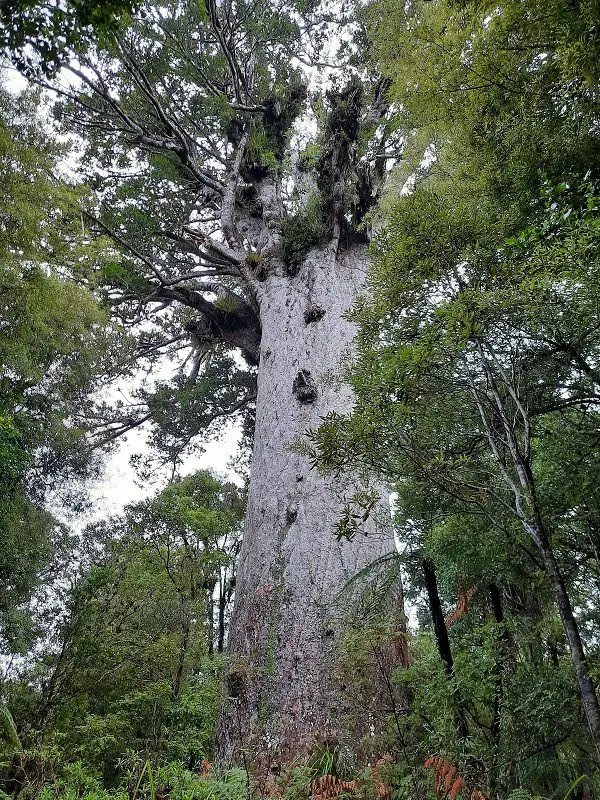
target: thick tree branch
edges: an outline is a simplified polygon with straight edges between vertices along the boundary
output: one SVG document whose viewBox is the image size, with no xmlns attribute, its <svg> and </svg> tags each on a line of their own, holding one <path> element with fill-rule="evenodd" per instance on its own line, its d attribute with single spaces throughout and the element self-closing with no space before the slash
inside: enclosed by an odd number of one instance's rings
<svg viewBox="0 0 600 800">
<path fill-rule="evenodd" d="M 167 118 L 166 129 L 166 135 L 162 136 L 152 133 L 141 122 L 137 121 L 126 112 L 120 102 L 113 97 L 105 80 L 97 67 L 92 62 L 84 61 L 84 66 L 92 72 L 96 80 L 91 79 L 84 71 L 71 65 L 65 68 L 92 90 L 113 112 L 125 126 L 125 131 L 133 136 L 131 143 L 153 152 L 171 152 L 176 154 L 182 163 L 199 183 L 219 193 L 223 191 L 223 184 L 197 165 L 186 141 L 182 142 L 179 138 L 174 138 L 174 133 L 178 126 L 176 122 Z M 129 61 L 125 61 L 123 65 L 128 72 L 136 79 L 131 70 Z M 101 116 L 104 112 L 98 109 L 95 116 Z M 140 70 L 136 68 L 138 77 L 138 82 Z M 152 91 L 153 98 L 158 102 Z M 80 102 L 78 97 L 75 102 Z"/>
<path fill-rule="evenodd" d="M 260 356 L 260 342 L 261 334 L 260 323 L 253 309 L 236 294 L 234 304 L 222 308 L 206 299 L 202 294 L 185 287 L 174 287 L 160 286 L 155 291 L 151 299 L 174 301 L 200 312 L 207 324 L 211 333 L 218 339 L 234 347 L 239 348 L 250 364 L 257 364 Z"/>
</svg>

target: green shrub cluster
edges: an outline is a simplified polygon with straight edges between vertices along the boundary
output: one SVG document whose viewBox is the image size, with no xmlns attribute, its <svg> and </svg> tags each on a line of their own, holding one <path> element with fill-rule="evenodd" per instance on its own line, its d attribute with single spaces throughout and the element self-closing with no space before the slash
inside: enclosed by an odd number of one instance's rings
<svg viewBox="0 0 600 800">
<path fill-rule="evenodd" d="M 297 213 L 284 218 L 281 224 L 281 234 L 283 249 L 283 257 L 290 273 L 295 275 L 311 248 L 320 244 L 331 233 L 321 198 L 317 195 L 312 195 L 305 204 Z"/>
</svg>

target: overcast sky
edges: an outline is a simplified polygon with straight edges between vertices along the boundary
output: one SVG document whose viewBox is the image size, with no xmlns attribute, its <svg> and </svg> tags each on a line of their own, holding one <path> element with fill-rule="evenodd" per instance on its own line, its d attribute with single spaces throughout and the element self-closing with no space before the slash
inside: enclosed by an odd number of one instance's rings
<svg viewBox="0 0 600 800">
<path fill-rule="evenodd" d="M 81 517 L 68 520 L 76 527 L 81 527 L 89 522 L 120 513 L 127 504 L 138 502 L 165 487 L 170 477 L 170 469 L 165 468 L 157 472 L 154 480 L 142 482 L 130 462 L 131 455 L 142 452 L 147 448 L 143 432 L 131 432 L 126 439 L 119 442 L 116 449 L 104 458 L 105 465 L 102 476 L 98 480 L 90 481 L 88 485 L 89 496 L 92 504 L 92 510 Z M 184 460 L 183 467 L 178 471 L 179 476 L 185 476 L 199 469 L 208 469 L 223 478 L 241 484 L 241 479 L 228 465 L 235 453 L 240 432 L 235 428 L 224 431 L 218 441 L 205 444 L 206 452 L 199 456 L 191 456 Z"/>
</svg>

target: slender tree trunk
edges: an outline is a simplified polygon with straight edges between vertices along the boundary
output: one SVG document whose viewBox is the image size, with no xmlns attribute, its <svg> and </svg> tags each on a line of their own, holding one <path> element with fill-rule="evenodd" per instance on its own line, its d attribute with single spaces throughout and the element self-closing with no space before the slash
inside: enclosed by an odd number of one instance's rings
<svg viewBox="0 0 600 800">
<path fill-rule="evenodd" d="M 217 636 L 217 652 L 221 653 L 224 651 L 226 631 L 225 615 L 228 601 L 226 588 L 221 581 L 219 588 L 218 613 Z"/>
<path fill-rule="evenodd" d="M 496 656 L 493 669 L 494 687 L 494 692 L 492 706 L 492 716 L 491 731 L 493 748 L 497 751 L 500 743 L 500 731 L 502 700 L 502 665 L 505 655 L 505 635 L 501 629 L 498 639 L 498 652 Z M 497 624 L 502 626 L 504 618 L 500 591 L 497 585 L 493 583 L 490 586 L 490 596 L 493 616 Z"/>
<path fill-rule="evenodd" d="M 211 656 L 214 654 L 215 644 L 215 604 L 213 594 L 214 589 L 207 592 L 207 616 L 208 638 L 208 655 Z"/>
<path fill-rule="evenodd" d="M 454 680 L 454 665 L 450 642 L 438 590 L 437 579 L 433 562 L 425 558 L 422 562 L 422 567 L 429 608 L 432 619 L 438 652 L 443 663 L 447 680 Z M 456 730 L 461 739 L 468 738 L 469 732 L 462 701 L 458 697 L 456 715 Z"/>
<path fill-rule="evenodd" d="M 229 697 L 224 708 L 219 737 L 220 760 L 226 763 L 237 757 L 241 744 L 280 764 L 311 751 L 320 744 L 347 743 L 351 734 L 343 690 L 336 655 L 340 634 L 338 592 L 358 570 L 394 548 L 391 526 L 382 521 L 380 528 L 370 520 L 368 536 L 359 534 L 352 542 L 335 540 L 334 526 L 341 516 L 341 496 L 353 494 L 353 487 L 318 474 L 298 448 L 304 431 L 317 427 L 328 412 L 349 413 L 353 402 L 351 390 L 330 378 L 351 346 L 355 328 L 342 316 L 351 306 L 366 275 L 367 263 L 364 245 L 333 254 L 327 249 L 311 251 L 295 277 L 268 276 L 261 305 L 262 335 L 258 382 L 255 440 L 246 524 L 237 576 L 236 596 L 230 635 Z M 373 720 L 355 720 L 361 734 L 367 732 Z"/>
<path fill-rule="evenodd" d="M 452 678 L 454 674 L 454 666 L 450 643 L 438 590 L 437 581 L 434 564 L 428 559 L 424 559 L 422 563 L 422 567 L 430 614 L 431 615 L 438 652 L 443 663 L 445 672 L 448 678 Z"/>
<path fill-rule="evenodd" d="M 554 598 L 570 648 L 572 660 L 577 678 L 582 703 L 598 759 L 600 762 L 600 709 L 595 687 L 591 679 L 587 660 L 580 634 L 578 624 L 575 618 L 567 589 L 548 537 L 540 522 L 534 521 L 539 549 L 542 555 Z"/>
<path fill-rule="evenodd" d="M 503 696 L 503 668 L 507 655 L 507 635 L 504 625 L 504 615 L 502 603 L 502 597 L 500 589 L 495 583 L 491 583 L 489 588 L 492 612 L 498 626 L 497 641 L 497 651 L 495 655 L 492 674 L 493 680 L 493 688 L 491 733 L 493 752 L 493 765 L 490 778 L 490 796 L 495 797 L 501 797 L 503 788 L 500 779 L 501 766 L 500 761 L 501 727 Z"/>
<path fill-rule="evenodd" d="M 171 696 L 172 701 L 176 702 L 179 698 L 181 692 L 182 680 L 189 643 L 190 635 L 190 624 L 189 619 L 185 615 L 182 632 L 178 656 L 178 661 L 175 674 L 173 678 Z M 183 608 L 183 613 L 186 614 L 185 608 Z"/>
</svg>

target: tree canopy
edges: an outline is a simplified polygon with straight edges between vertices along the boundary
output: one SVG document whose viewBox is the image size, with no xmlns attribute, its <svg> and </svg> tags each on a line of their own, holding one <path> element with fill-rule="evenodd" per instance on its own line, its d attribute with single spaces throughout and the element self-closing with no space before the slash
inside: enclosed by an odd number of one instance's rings
<svg viewBox="0 0 600 800">
<path fill-rule="evenodd" d="M 0 613 L 2 617 L 2 648 L 26 647 L 32 632 L 22 606 L 36 586 L 41 568 L 47 566 L 60 536 L 60 526 L 43 506 L 47 491 L 62 483 L 66 502 L 68 483 L 89 470 L 91 461 L 80 448 L 86 430 L 72 423 L 77 409 L 88 402 L 91 393 L 109 373 L 108 358 L 116 356 L 120 348 L 118 331 L 89 289 L 85 266 L 101 252 L 82 235 L 78 204 L 83 192 L 55 178 L 60 148 L 40 132 L 36 117 L 36 96 L 24 96 L 17 100 L 5 91 L 0 95 L 3 116 L 0 125 L 1 174 L 0 283 L 2 295 L 2 324 L 0 328 L 0 504 L 1 508 L 0 537 Z"/>
</svg>

